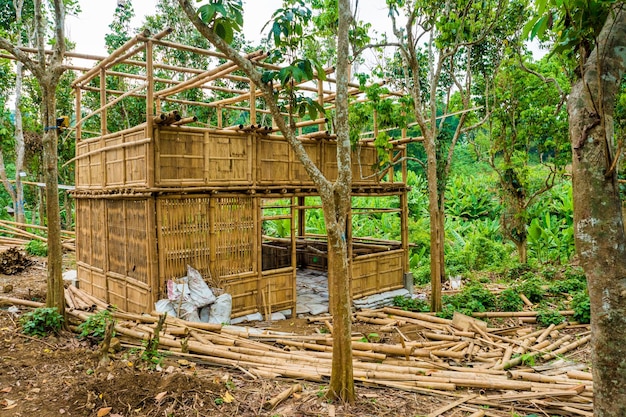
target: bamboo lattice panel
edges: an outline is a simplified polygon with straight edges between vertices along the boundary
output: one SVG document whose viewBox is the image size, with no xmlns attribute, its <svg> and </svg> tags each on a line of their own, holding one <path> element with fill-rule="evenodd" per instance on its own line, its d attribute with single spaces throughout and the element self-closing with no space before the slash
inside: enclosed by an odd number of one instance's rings
<svg viewBox="0 0 626 417">
<path fill-rule="evenodd" d="M 205 278 L 210 276 L 210 256 L 211 246 L 210 241 L 211 237 L 210 230 L 210 196 L 196 196 L 192 197 L 180 196 L 169 196 L 157 198 L 157 214 L 160 272 L 160 282 L 162 286 L 166 280 L 187 276 L 187 265 L 190 265 L 201 273 Z"/>
<path fill-rule="evenodd" d="M 213 199 L 215 213 L 213 230 L 215 249 L 215 267 L 212 271 L 220 277 L 250 272 L 256 270 L 253 260 L 254 245 L 256 232 L 255 215 L 256 206 L 254 197 L 218 197 Z"/>
</svg>

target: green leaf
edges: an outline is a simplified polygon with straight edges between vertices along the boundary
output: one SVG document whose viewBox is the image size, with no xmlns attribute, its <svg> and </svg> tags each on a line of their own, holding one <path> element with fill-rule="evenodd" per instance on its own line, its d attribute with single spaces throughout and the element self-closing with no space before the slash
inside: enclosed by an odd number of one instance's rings
<svg viewBox="0 0 626 417">
<path fill-rule="evenodd" d="M 197 10 L 202 21 L 208 24 L 212 21 L 215 15 L 216 11 L 214 4 L 206 4 L 202 6 Z"/>
</svg>

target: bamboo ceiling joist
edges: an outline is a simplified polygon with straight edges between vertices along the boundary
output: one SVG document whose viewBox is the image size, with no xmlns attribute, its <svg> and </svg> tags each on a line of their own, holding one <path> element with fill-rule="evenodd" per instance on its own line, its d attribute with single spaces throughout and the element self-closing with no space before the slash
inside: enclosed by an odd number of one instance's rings
<svg viewBox="0 0 626 417">
<path fill-rule="evenodd" d="M 222 59 L 228 59 L 225 55 L 221 53 L 207 49 L 198 48 L 174 42 L 166 41 L 159 39 L 152 39 L 154 44 L 171 48 L 181 50 L 198 54 L 217 58 Z"/>
<path fill-rule="evenodd" d="M 155 96 L 159 98 L 175 94 L 190 88 L 195 88 L 206 83 L 224 76 L 225 75 L 238 69 L 237 65 L 230 61 L 228 62 L 189 79 L 189 80 L 183 82 L 176 86 L 172 87 L 156 92 Z M 256 59 L 261 59 L 265 57 L 265 54 L 261 49 L 245 56 L 249 60 L 253 61 Z"/>
<path fill-rule="evenodd" d="M 213 102 L 216 106 L 234 104 L 243 101 L 249 100 L 250 94 L 245 92 L 244 94 L 230 98 L 220 100 Z M 329 67 L 324 70 L 327 75 L 335 71 L 335 67 Z M 256 98 L 261 98 L 266 94 L 262 92 L 256 93 Z M 311 80 L 306 80 L 294 84 L 299 86 L 306 83 Z M 278 90 L 282 89 L 282 86 L 276 85 L 272 87 L 274 90 Z M 257 65 L 265 67 L 266 65 L 262 63 L 258 63 Z M 317 88 L 310 91 L 318 92 Z"/>
<path fill-rule="evenodd" d="M 146 30 L 141 34 L 137 35 L 128 41 L 121 47 L 119 48 L 110 55 L 93 67 L 92 70 L 84 74 L 72 83 L 72 87 L 74 87 L 88 83 L 92 79 L 98 74 L 99 74 L 101 69 L 105 69 L 114 65 L 127 59 L 125 54 L 138 43 L 142 41 L 146 38 L 150 37 L 150 32 Z M 151 37 L 156 40 L 157 40 L 170 34 L 173 30 L 172 28 L 168 28 Z M 120 61 L 123 56 L 125 58 Z"/>
<path fill-rule="evenodd" d="M 134 94 L 138 91 L 147 87 L 147 83 L 144 83 L 131 90 L 108 102 L 104 105 L 78 120 L 76 122 L 81 124 L 90 118 L 100 113 L 104 110 L 112 106 L 125 98 L 130 96 Z"/>
</svg>

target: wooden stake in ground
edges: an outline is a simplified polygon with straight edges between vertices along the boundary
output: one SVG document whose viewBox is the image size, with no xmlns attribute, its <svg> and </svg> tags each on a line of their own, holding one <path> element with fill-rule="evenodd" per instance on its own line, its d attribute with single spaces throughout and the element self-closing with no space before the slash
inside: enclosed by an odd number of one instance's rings
<svg viewBox="0 0 626 417">
<path fill-rule="evenodd" d="M 113 335 L 115 324 L 115 320 L 107 320 L 106 325 L 104 339 L 100 346 L 100 357 L 99 366 L 106 366 L 110 362 L 109 353 L 111 339 Z"/>
</svg>

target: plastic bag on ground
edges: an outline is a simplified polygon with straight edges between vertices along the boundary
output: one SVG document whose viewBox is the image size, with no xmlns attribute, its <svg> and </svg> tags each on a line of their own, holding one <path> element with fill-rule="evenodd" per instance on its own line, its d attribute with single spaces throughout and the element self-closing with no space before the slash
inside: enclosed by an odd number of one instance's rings
<svg viewBox="0 0 626 417">
<path fill-rule="evenodd" d="M 188 300 L 191 298 L 191 294 L 188 283 L 188 277 L 184 277 L 177 280 L 178 282 L 169 279 L 166 283 L 167 296 L 169 300 L 175 301 L 179 301 L 182 295 L 182 300 Z"/>
<path fill-rule="evenodd" d="M 190 302 L 201 308 L 215 302 L 216 298 L 215 296 L 204 280 L 201 274 L 195 269 L 189 265 L 187 267 L 187 281 L 190 294 Z"/>
<path fill-rule="evenodd" d="M 230 319 L 232 307 L 232 296 L 228 292 L 217 297 L 214 303 L 210 307 L 209 318 L 208 322 L 218 324 L 230 324 Z"/>
<path fill-rule="evenodd" d="M 158 300 L 155 304 L 155 310 L 160 313 L 167 313 L 168 316 L 173 317 L 177 317 L 176 311 L 174 306 L 172 305 L 172 301 L 168 299 L 161 299 L 163 300 Z"/>
</svg>

